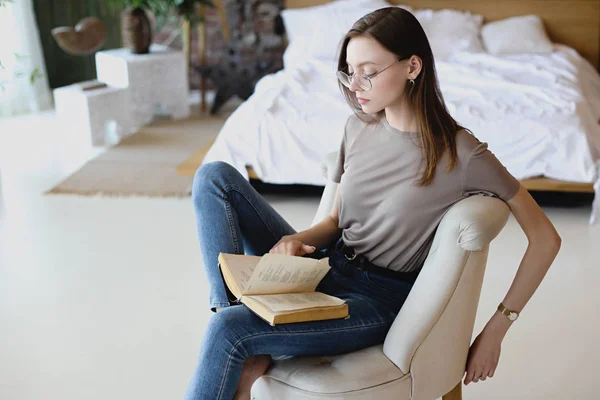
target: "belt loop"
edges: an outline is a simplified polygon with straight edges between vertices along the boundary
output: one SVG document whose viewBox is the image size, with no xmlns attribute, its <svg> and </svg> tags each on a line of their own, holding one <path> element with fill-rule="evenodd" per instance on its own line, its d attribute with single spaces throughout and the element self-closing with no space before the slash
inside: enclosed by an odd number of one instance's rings
<svg viewBox="0 0 600 400">
<path fill-rule="evenodd" d="M 359 265 L 356 267 L 360 270 L 363 271 L 367 269 L 365 263 L 365 257 L 361 256 L 360 258 L 359 256 Z"/>
</svg>

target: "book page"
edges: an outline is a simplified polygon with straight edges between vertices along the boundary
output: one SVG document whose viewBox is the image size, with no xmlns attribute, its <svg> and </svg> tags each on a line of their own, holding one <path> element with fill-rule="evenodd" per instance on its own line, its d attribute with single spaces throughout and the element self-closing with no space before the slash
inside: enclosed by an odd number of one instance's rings
<svg viewBox="0 0 600 400">
<path fill-rule="evenodd" d="M 223 259 L 240 290 L 243 293 L 253 273 L 256 266 L 260 261 L 262 257 L 258 256 L 243 255 L 223 253 L 220 253 L 218 257 Z"/>
<path fill-rule="evenodd" d="M 330 269 L 327 258 L 319 260 L 303 257 L 278 254 L 264 254 L 256 266 L 251 277 L 247 283 L 243 295 L 260 294 L 292 293 L 303 292 L 312 292 Z"/>
<path fill-rule="evenodd" d="M 344 304 L 344 300 L 319 292 L 311 292 L 309 293 L 298 293 L 278 294 L 262 295 L 246 296 L 259 302 L 269 308 L 274 313 L 291 311 L 295 310 L 331 306 L 338 306 Z"/>
</svg>

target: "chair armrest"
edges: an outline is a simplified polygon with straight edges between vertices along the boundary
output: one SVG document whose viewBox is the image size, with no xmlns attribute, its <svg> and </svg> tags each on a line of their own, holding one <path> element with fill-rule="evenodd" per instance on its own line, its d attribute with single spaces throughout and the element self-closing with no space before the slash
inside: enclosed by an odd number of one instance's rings
<svg viewBox="0 0 600 400">
<path fill-rule="evenodd" d="M 509 216 L 508 206 L 501 199 L 477 195 L 460 201 L 450 208 L 440 222 L 424 266 L 408 297 L 386 336 L 383 349 L 385 355 L 402 371 L 411 373 L 413 388 L 413 400 L 437 398 L 451 390 L 462 377 L 471 340 L 490 242 L 503 228 Z"/>
<path fill-rule="evenodd" d="M 331 181 L 331 175 L 333 171 L 337 157 L 338 151 L 327 154 L 321 164 L 323 175 L 327 180 L 319 205 L 311 226 L 313 226 L 317 224 L 327 217 L 331 210 L 335 199 L 335 195 L 338 183 Z"/>
<path fill-rule="evenodd" d="M 335 151 L 327 154 L 321 163 L 321 167 L 323 175 L 327 180 L 327 181 L 331 181 L 332 179 L 332 174 L 334 170 L 335 164 L 337 160 L 338 155 L 339 151 Z"/>
</svg>

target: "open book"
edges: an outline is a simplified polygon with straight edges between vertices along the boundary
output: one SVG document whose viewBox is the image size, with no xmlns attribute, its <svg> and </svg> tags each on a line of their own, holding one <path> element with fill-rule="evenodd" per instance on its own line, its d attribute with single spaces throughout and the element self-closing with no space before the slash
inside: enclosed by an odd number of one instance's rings
<svg viewBox="0 0 600 400">
<path fill-rule="evenodd" d="M 266 254 L 262 256 L 240 255 L 224 253 L 220 253 L 218 258 L 221 271 L 226 284 L 239 303 L 243 304 L 259 316 L 272 325 L 287 323 L 344 318 L 348 317 L 348 306 L 344 300 L 314 290 L 330 269 L 327 257 L 320 260 L 302 257 L 277 254 Z"/>
</svg>

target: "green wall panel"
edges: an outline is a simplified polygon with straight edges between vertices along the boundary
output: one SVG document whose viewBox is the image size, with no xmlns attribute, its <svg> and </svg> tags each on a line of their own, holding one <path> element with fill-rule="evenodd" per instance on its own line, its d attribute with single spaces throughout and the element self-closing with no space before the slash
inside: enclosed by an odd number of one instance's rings
<svg viewBox="0 0 600 400">
<path fill-rule="evenodd" d="M 107 39 L 102 49 L 108 49 L 121 47 L 120 21 L 120 12 L 109 8 L 106 0 L 34 0 L 34 7 L 41 39 L 50 87 L 54 88 L 96 78 L 95 63 L 94 55 L 75 56 L 65 53 L 57 44 L 51 34 L 52 29 L 59 26 L 75 26 L 83 17 L 94 16 L 103 20 L 107 27 Z"/>
</svg>

